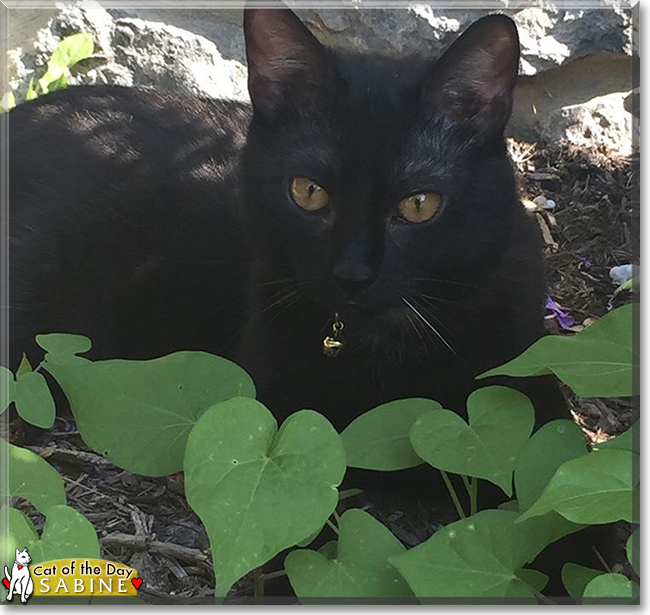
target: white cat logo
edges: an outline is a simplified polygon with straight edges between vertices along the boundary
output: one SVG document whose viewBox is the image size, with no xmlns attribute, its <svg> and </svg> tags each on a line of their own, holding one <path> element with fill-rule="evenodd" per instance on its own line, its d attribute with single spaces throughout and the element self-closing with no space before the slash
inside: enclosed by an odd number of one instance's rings
<svg viewBox="0 0 650 615">
<path fill-rule="evenodd" d="M 7 600 L 12 600 L 14 595 L 20 595 L 22 601 L 24 604 L 33 592 L 34 586 L 28 566 L 31 560 L 26 548 L 22 552 L 16 549 L 16 557 L 10 577 L 8 569 L 5 565 L 5 578 L 4 583 L 8 588 L 8 593 Z"/>
</svg>

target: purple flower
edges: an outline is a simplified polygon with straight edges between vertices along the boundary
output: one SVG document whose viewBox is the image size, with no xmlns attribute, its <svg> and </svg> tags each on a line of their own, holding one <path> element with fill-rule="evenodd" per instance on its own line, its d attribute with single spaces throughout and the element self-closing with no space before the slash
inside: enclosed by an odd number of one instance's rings
<svg viewBox="0 0 650 615">
<path fill-rule="evenodd" d="M 562 329 L 568 329 L 574 325 L 574 320 L 572 316 L 560 308 L 550 296 L 548 296 L 546 302 L 546 309 L 552 312 L 545 318 L 555 318 Z"/>
<path fill-rule="evenodd" d="M 580 256 L 579 259 L 586 269 L 590 269 L 592 266 L 592 265 L 591 261 L 587 258 L 583 256 Z"/>
</svg>

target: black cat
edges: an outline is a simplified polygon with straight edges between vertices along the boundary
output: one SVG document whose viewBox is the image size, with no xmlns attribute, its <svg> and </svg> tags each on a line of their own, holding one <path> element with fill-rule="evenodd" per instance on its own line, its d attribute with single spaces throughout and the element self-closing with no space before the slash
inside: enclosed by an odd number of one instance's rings
<svg viewBox="0 0 650 615">
<path fill-rule="evenodd" d="M 79 332 L 94 339 L 94 357 L 148 358 L 181 349 L 203 349 L 235 359 L 253 375 L 261 398 L 281 418 L 302 407 L 317 408 L 341 428 L 362 412 L 382 402 L 408 396 L 431 397 L 462 413 L 475 375 L 518 354 L 543 333 L 544 288 L 538 231 L 519 203 L 502 133 L 511 110 L 519 53 L 517 31 L 511 19 L 496 14 L 477 21 L 438 61 L 415 57 L 398 60 L 336 52 L 321 46 L 290 10 L 246 10 L 245 26 L 252 111 L 244 104 L 114 87 L 74 87 L 19 106 L 9 116 L 11 296 L 9 310 L 13 367 L 23 351 L 33 351 L 33 334 L 51 331 Z M 565 415 L 565 407 L 552 382 L 532 380 L 522 385 L 534 398 L 542 421 Z M 343 347 L 334 359 L 323 352 L 323 339 L 340 336 Z M 335 319 L 341 335 L 331 336 Z"/>
<path fill-rule="evenodd" d="M 232 358 L 248 370 L 256 382 L 260 398 L 281 419 L 302 407 L 320 410 L 340 429 L 376 404 L 404 397 L 430 397 L 463 414 L 477 374 L 514 357 L 543 334 L 544 287 L 539 232 L 519 202 L 503 134 L 510 112 L 520 53 L 515 23 L 503 15 L 491 15 L 473 24 L 438 61 L 413 56 L 400 60 L 338 52 L 321 46 L 290 10 L 254 10 L 244 13 L 251 105 L 115 87 L 75 87 L 22 104 L 9 114 L 10 265 L 10 361 L 14 369 L 23 351 L 35 357 L 34 334 L 53 331 L 82 333 L 94 340 L 93 357 L 151 358 L 181 349 L 201 349 Z M 544 378 L 512 381 L 534 399 L 539 424 L 569 414 L 554 381 Z M 419 493 L 432 493 L 428 477 L 424 491 L 418 479 L 406 482 Z M 578 536 L 579 549 L 589 554 L 585 535 Z"/>
</svg>

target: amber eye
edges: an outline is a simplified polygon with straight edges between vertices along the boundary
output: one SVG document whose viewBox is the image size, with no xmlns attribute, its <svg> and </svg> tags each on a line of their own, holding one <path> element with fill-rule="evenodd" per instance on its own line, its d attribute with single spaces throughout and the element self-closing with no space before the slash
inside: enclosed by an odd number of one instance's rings
<svg viewBox="0 0 650 615">
<path fill-rule="evenodd" d="M 291 195 L 296 204 L 306 211 L 317 211 L 325 207 L 329 201 L 329 195 L 322 187 L 310 179 L 309 178 L 294 178 L 291 182 Z"/>
<path fill-rule="evenodd" d="M 427 221 L 435 214 L 438 209 L 442 199 L 441 195 L 434 193 L 419 193 L 404 199 L 398 204 L 398 210 L 401 217 L 412 223 L 421 223 Z"/>
</svg>

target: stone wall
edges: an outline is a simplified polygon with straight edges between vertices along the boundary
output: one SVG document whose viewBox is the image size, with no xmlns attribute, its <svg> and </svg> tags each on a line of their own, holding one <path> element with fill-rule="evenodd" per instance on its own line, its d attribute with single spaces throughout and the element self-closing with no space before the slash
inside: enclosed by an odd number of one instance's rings
<svg viewBox="0 0 650 615">
<path fill-rule="evenodd" d="M 104 9 L 98 2 L 86 1 L 44 9 L 10 9 L 8 13 L 9 47 L 9 81 L 2 88 L 24 92 L 31 75 L 39 73 L 59 38 L 82 30 L 92 33 L 97 54 L 76 69 L 72 83 L 107 83 L 139 85 L 214 97 L 246 98 L 246 74 L 241 9 Z M 504 0 L 504 9 L 518 24 L 522 49 L 521 74 L 517 92 L 516 106 L 509 129 L 513 137 L 524 140 L 567 141 L 582 147 L 596 147 L 613 155 L 628 155 L 632 150 L 633 106 L 632 59 L 633 13 L 617 0 L 603 0 L 603 8 L 577 9 L 541 8 L 508 9 Z M 421 52 L 437 56 L 471 23 L 490 10 L 434 9 L 431 4 L 421 3 L 398 9 L 299 9 L 295 10 L 322 42 L 333 46 L 395 54 Z"/>
</svg>

